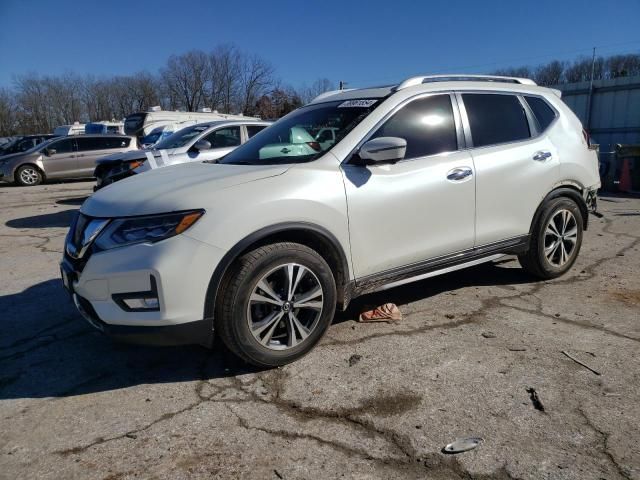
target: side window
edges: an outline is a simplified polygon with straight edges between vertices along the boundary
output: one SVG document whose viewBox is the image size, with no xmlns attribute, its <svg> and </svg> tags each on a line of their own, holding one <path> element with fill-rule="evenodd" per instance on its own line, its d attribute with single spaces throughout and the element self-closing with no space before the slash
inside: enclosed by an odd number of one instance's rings
<svg viewBox="0 0 640 480">
<path fill-rule="evenodd" d="M 552 123 L 556 116 L 555 111 L 548 105 L 546 101 L 539 97 L 524 96 L 524 98 L 531 109 L 538 123 L 540 131 L 544 131 Z"/>
<path fill-rule="evenodd" d="M 239 125 L 234 127 L 220 128 L 203 138 L 211 143 L 212 148 L 217 148 L 239 146 L 241 142 L 240 131 Z"/>
<path fill-rule="evenodd" d="M 126 148 L 129 146 L 131 139 L 130 137 L 106 137 L 104 140 L 105 144 L 105 148 L 109 149 L 122 148 Z"/>
<path fill-rule="evenodd" d="M 256 134 L 263 130 L 267 126 L 259 125 L 246 125 L 247 132 L 248 136 L 248 138 L 251 138 Z"/>
<path fill-rule="evenodd" d="M 407 147 L 405 158 L 414 158 L 446 152 L 454 151 L 458 149 L 455 125 L 450 95 L 436 95 L 413 101 L 399 110 L 376 131 L 372 138 L 385 137 L 397 137 L 404 138 L 407 142 Z"/>
<path fill-rule="evenodd" d="M 511 142 L 530 138 L 530 131 L 525 111 L 519 100 L 515 95 L 507 94 L 462 94 L 463 99 L 470 125 L 472 138 L 474 147 L 479 147 L 496 144 Z"/>
<path fill-rule="evenodd" d="M 73 139 L 64 139 L 50 144 L 48 148 L 56 150 L 56 154 L 70 153 L 74 150 L 73 143 Z"/>
<path fill-rule="evenodd" d="M 89 151 L 105 149 L 105 144 L 104 139 L 100 138 L 92 137 L 86 137 L 84 138 L 78 138 L 77 141 L 78 147 L 78 151 Z"/>
</svg>

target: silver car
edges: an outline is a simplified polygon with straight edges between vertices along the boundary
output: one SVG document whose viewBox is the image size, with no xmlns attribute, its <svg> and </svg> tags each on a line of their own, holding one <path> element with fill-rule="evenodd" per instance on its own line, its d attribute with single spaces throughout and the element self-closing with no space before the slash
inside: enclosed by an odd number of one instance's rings
<svg viewBox="0 0 640 480">
<path fill-rule="evenodd" d="M 34 186 L 50 179 L 59 179 L 92 177 L 98 158 L 111 153 L 124 152 L 138 149 L 136 142 L 132 137 L 120 135 L 79 135 L 51 139 L 23 152 L 0 157 L 0 181 L 11 182 L 24 186 Z"/>
</svg>

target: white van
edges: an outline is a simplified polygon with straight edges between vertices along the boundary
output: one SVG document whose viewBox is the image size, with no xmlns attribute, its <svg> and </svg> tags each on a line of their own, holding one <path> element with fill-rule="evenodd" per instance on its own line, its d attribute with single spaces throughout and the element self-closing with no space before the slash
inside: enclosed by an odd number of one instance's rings
<svg viewBox="0 0 640 480">
<path fill-rule="evenodd" d="M 53 130 L 53 134 L 57 136 L 65 136 L 70 135 L 85 134 L 85 125 L 78 122 L 74 122 L 74 124 L 70 125 L 62 125 L 57 127 Z"/>
<path fill-rule="evenodd" d="M 124 134 L 124 121 L 100 121 L 98 122 L 92 122 L 85 125 L 85 134 Z"/>
<path fill-rule="evenodd" d="M 195 123 L 201 123 L 214 121 L 233 120 L 259 120 L 256 118 L 239 115 L 222 114 L 207 108 L 203 108 L 196 112 L 164 111 L 158 106 L 150 108 L 147 112 L 138 112 L 128 115 L 124 121 L 124 131 L 126 135 L 136 136 L 141 144 L 144 137 L 148 135 L 156 128 L 170 124 L 191 121 Z"/>
</svg>

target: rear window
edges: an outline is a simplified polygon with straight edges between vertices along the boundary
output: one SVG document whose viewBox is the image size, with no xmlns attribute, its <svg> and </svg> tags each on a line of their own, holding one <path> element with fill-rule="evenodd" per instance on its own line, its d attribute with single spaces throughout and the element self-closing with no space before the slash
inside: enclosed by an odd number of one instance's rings
<svg viewBox="0 0 640 480">
<path fill-rule="evenodd" d="M 548 105 L 546 101 L 539 97 L 525 96 L 524 98 L 531 109 L 537 121 L 540 131 L 546 130 L 556 117 L 555 111 Z"/>
<path fill-rule="evenodd" d="M 505 94 L 462 94 L 463 100 L 469 121 L 474 148 L 516 141 L 530 138 L 530 131 L 525 111 L 519 100 L 515 95 Z"/>
</svg>

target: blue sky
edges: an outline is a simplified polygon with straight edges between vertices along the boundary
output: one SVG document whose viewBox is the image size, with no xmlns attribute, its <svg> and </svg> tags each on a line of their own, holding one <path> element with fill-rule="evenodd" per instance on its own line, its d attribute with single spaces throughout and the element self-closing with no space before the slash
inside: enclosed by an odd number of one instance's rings
<svg viewBox="0 0 640 480">
<path fill-rule="evenodd" d="M 246 51 L 258 54 L 271 62 L 284 82 L 296 86 L 323 77 L 357 86 L 391 83 L 413 74 L 451 72 L 483 73 L 500 67 L 542 63 L 555 58 L 571 59 L 579 55 L 590 55 L 590 48 L 597 45 L 601 54 L 640 52 L 640 0 L 579 1 L 575 0 L 501 1 L 486 0 L 468 1 L 373 0 L 360 2 L 325 0 L 321 2 L 276 0 L 220 2 L 210 1 L 132 1 L 0 0 L 0 86 L 11 86 L 14 75 L 25 73 L 58 74 L 68 71 L 99 76 L 130 73 L 142 70 L 157 71 L 171 54 L 178 54 L 193 49 L 209 50 L 220 43 L 233 43 Z"/>
</svg>

